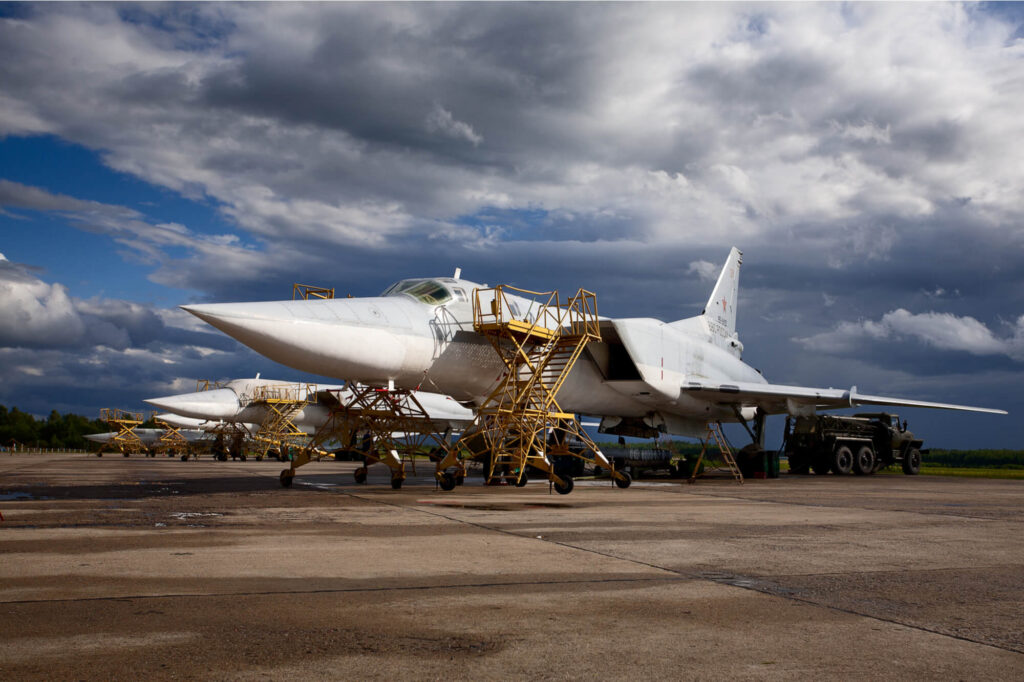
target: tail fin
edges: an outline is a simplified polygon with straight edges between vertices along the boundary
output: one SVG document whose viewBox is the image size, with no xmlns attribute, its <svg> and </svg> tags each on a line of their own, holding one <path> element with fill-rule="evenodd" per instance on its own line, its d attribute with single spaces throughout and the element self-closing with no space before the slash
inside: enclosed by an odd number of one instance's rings
<svg viewBox="0 0 1024 682">
<path fill-rule="evenodd" d="M 721 272 L 714 289 L 702 313 L 713 333 L 728 338 L 733 338 L 736 334 L 736 307 L 738 296 L 739 272 L 742 261 L 742 254 L 737 248 L 733 247 Z"/>
</svg>

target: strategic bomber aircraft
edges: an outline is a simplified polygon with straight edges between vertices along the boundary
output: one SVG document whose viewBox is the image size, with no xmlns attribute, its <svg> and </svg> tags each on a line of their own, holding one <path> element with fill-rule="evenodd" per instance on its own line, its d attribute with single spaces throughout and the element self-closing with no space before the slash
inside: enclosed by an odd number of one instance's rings
<svg viewBox="0 0 1024 682">
<path fill-rule="evenodd" d="M 864 405 L 905 406 L 1004 414 L 1003 410 L 860 394 L 855 387 L 848 390 L 772 384 L 741 359 L 743 348 L 736 332 L 736 306 L 742 254 L 733 247 L 702 314 L 670 323 L 648 318 L 600 319 L 601 341 L 588 344 L 557 396 L 564 411 L 600 417 L 600 432 L 650 438 L 662 433 L 701 438 L 709 421 L 755 423 L 752 439 L 763 447 L 764 417 L 769 414 L 812 415 L 816 411 Z M 487 286 L 461 279 L 457 270 L 455 277 L 407 279 L 397 282 L 377 297 L 364 298 L 185 305 L 180 307 L 274 361 L 307 372 L 370 384 L 410 389 L 422 386 L 450 396 L 466 405 L 480 405 L 504 372 L 502 361 L 484 338 L 473 330 L 472 291 Z M 509 296 L 515 318 L 533 322 L 538 304 L 531 299 Z"/>
</svg>

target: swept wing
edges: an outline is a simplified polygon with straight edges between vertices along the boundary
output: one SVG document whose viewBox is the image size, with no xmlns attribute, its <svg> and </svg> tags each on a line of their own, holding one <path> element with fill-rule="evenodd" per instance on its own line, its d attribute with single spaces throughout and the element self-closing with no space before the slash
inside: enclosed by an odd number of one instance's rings
<svg viewBox="0 0 1024 682">
<path fill-rule="evenodd" d="M 848 390 L 829 388 L 818 388 L 771 384 L 733 382 L 719 383 L 690 381 L 680 389 L 683 394 L 725 406 L 746 407 L 759 407 L 769 414 L 789 413 L 794 415 L 811 414 L 816 410 L 840 409 L 865 405 L 919 407 L 1006 415 L 1006 411 L 997 409 L 860 394 L 855 386 Z"/>
</svg>

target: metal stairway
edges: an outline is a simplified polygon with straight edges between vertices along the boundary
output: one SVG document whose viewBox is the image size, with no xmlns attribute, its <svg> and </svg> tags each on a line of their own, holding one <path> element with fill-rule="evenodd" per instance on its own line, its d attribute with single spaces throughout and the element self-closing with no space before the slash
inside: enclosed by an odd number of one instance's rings
<svg viewBox="0 0 1024 682">
<path fill-rule="evenodd" d="M 708 423 L 707 431 L 702 441 L 702 449 L 687 483 L 694 483 L 697 477 L 701 475 L 701 466 L 712 440 L 718 449 L 725 467 L 739 484 L 743 484 L 743 475 L 737 464 L 730 448 L 723 434 L 721 424 L 718 422 Z"/>
</svg>

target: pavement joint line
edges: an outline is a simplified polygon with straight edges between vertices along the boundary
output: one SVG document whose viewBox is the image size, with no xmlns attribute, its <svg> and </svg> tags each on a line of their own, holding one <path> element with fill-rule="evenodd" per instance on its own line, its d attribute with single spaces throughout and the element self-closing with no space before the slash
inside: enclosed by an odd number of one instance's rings
<svg viewBox="0 0 1024 682">
<path fill-rule="evenodd" d="M 240 597 L 261 596 L 334 594 L 446 590 L 516 587 L 521 586 L 593 585 L 619 583 L 667 583 L 684 582 L 689 579 L 682 575 L 627 578 L 601 578 L 578 580 L 561 580 L 463 583 L 446 585 L 391 586 L 336 588 L 327 588 L 303 590 L 278 590 L 234 592 L 177 593 L 46 599 L 7 600 L 0 601 L 3 606 L 41 604 L 144 600 L 155 599 Z"/>
<path fill-rule="evenodd" d="M 798 597 L 791 594 L 783 594 L 766 587 L 759 587 L 753 584 L 743 584 L 739 583 L 745 576 L 705 577 L 704 579 L 720 584 L 728 585 L 770 596 L 776 597 L 837 612 L 860 617 L 954 639 L 1012 653 L 1024 655 L 1024 650 L 971 638 L 935 629 L 920 625 L 901 621 L 851 609 L 822 603 L 811 599 Z M 754 578 L 744 582 L 753 583 L 758 579 Z"/>
</svg>

